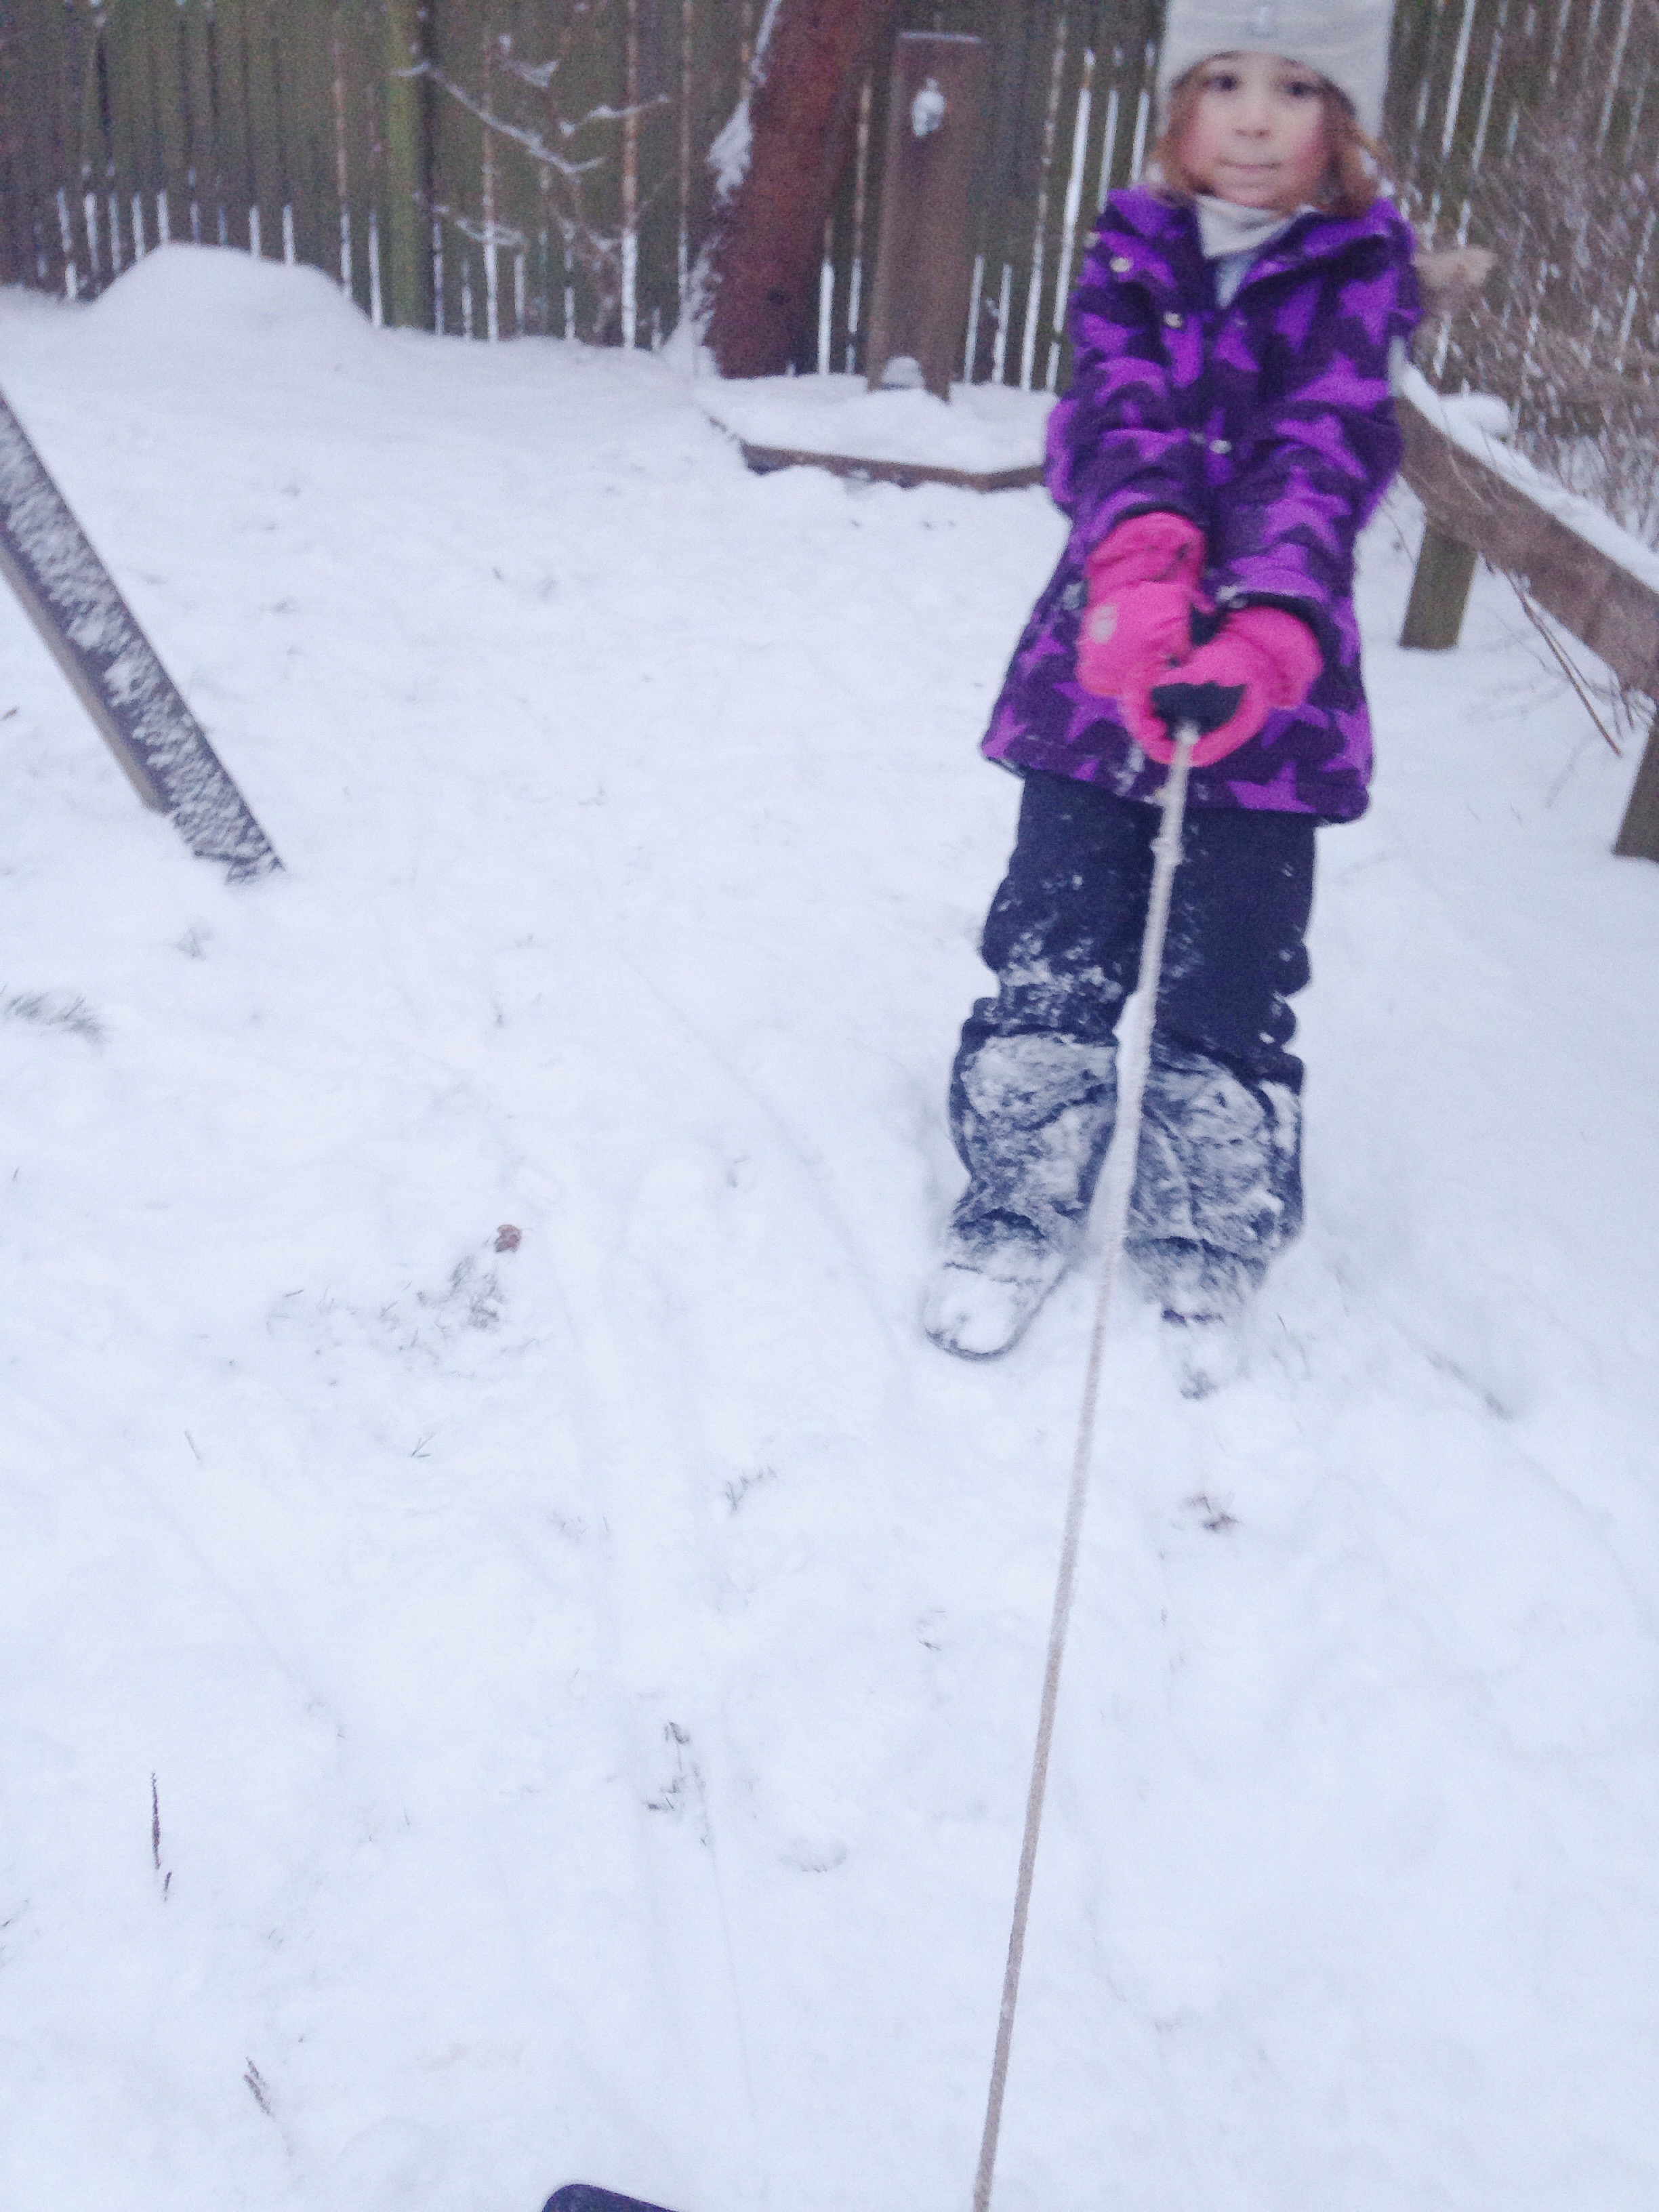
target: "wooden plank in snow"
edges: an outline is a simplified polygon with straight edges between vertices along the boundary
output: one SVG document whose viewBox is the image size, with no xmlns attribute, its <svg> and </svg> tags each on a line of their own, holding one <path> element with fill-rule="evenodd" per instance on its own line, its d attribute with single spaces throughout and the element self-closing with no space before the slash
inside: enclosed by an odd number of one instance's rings
<svg viewBox="0 0 1659 2212">
<path fill-rule="evenodd" d="M 926 483 L 939 483 L 985 493 L 1038 486 L 1045 480 L 1042 464 L 993 471 L 978 472 L 933 465 L 858 457 L 763 445 L 738 441 L 746 464 L 757 473 L 764 474 L 794 466 L 810 466 L 854 481 L 889 483 L 909 489 Z"/>
<path fill-rule="evenodd" d="M 146 805 L 167 813 L 197 855 L 220 862 L 234 878 L 258 877 L 279 866 L 277 857 L 3 398 L 0 397 L 0 569 Z"/>
</svg>

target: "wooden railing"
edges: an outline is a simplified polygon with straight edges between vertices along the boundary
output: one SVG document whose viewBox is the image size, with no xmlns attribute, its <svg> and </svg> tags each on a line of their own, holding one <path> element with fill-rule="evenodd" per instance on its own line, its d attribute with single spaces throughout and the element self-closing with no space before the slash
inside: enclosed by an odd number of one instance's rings
<svg viewBox="0 0 1659 2212">
<path fill-rule="evenodd" d="M 1455 646 L 1477 562 L 1483 557 L 1523 590 L 1532 602 L 1602 660 L 1617 679 L 1659 702 L 1659 557 L 1583 504 L 1485 456 L 1433 420 L 1434 395 L 1415 401 L 1409 392 L 1398 403 L 1406 440 L 1405 477 L 1425 506 L 1425 529 L 1401 643 L 1431 650 Z M 1659 726 L 1656 720 L 1614 851 L 1659 861 Z"/>
</svg>

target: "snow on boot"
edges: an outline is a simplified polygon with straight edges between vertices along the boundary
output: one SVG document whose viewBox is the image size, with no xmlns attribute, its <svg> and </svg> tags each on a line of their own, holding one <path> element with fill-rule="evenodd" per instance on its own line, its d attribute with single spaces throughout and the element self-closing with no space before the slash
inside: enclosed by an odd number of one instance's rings
<svg viewBox="0 0 1659 2212">
<path fill-rule="evenodd" d="M 1164 1314 L 1163 1345 L 1171 1373 L 1182 1396 L 1194 1401 L 1207 1398 L 1240 1378 L 1247 1361 L 1240 1317 L 1183 1316 L 1167 1310 Z"/>
<path fill-rule="evenodd" d="M 1017 1343 L 1068 1265 L 1072 1252 L 1036 1235 L 1027 1225 L 1009 1224 L 1004 1235 L 982 1234 L 975 1243 L 954 1237 L 924 1297 L 921 1322 L 926 1333 L 939 1347 L 963 1358 L 990 1359 L 1005 1354 Z"/>
<path fill-rule="evenodd" d="M 1185 1395 L 1202 1398 L 1236 1377 L 1244 1363 L 1242 1318 L 1271 1258 L 1297 1233 L 1302 1218 L 1299 1099 L 1290 1085 L 1259 1078 L 1246 1079 L 1223 1060 L 1161 1039 L 1153 1045 L 1128 1249 L 1164 1318 L 1164 1342 L 1178 1384 Z"/>
<path fill-rule="evenodd" d="M 1245 1362 L 1242 1324 L 1251 1297 L 1265 1271 L 1265 1263 L 1182 1238 L 1139 1242 L 1131 1247 L 1132 1256 L 1162 1310 L 1164 1346 L 1182 1395 L 1194 1399 L 1205 1398 L 1238 1377 Z"/>
<path fill-rule="evenodd" d="M 959 1056 L 951 1097 L 953 1133 L 971 1180 L 953 1215 L 941 1262 L 923 1303 L 923 1328 L 942 1347 L 964 1358 L 989 1358 L 1012 1349 L 1078 1250 L 1112 1129 L 1115 1107 L 1115 1047 L 1047 1031 L 976 1038 Z"/>
<path fill-rule="evenodd" d="M 1269 1260 L 1296 1237 L 1301 1226 L 1300 1102 L 1294 1091 L 1280 1082 L 1243 1078 L 1223 1060 L 1159 1039 L 1155 1042 L 1146 1093 L 1131 1226 L 1131 1244 L 1185 1240 L 1219 1255 L 1242 1255 L 1258 1282 Z"/>
</svg>

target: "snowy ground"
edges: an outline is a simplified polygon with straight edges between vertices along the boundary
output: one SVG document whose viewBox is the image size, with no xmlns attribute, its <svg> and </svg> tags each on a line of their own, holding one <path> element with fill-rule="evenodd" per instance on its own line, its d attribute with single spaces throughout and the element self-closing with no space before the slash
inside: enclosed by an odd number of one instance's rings
<svg viewBox="0 0 1659 2212">
<path fill-rule="evenodd" d="M 670 373 L 647 357 L 372 334 L 317 276 L 173 248 L 89 309 L 0 297 L 0 379 L 287 860 L 281 879 L 233 891 L 142 812 L 15 610 L 0 605 L 0 1248 L 6 1402 L 0 1636 L 0 2203 L 134 2212 L 526 2212 L 579 2174 L 697 2212 L 952 2212 L 966 2204 L 984 2093 L 1087 1312 L 1075 1282 L 1006 1367 L 964 1370 L 918 1340 L 916 1284 L 955 1178 L 940 1095 L 1018 793 L 973 748 L 1011 640 L 1059 538 L 1043 495 L 860 489 L 806 472 L 754 479 Z M 1371 817 L 1327 836 L 1309 996 L 1310 1231 L 1269 1286 L 1250 1378 L 1200 1407 L 1177 1397 L 1136 1314 L 1113 1358 L 998 2197 L 1012 2212 L 1650 2212 L 1659 2196 L 1658 1174 L 1659 867 L 1608 856 L 1630 777 L 1529 661 L 1500 586 L 1483 584 L 1465 651 L 1431 659 L 1393 649 L 1408 578 L 1404 507 L 1368 543 L 1364 591 L 1384 769 Z"/>
</svg>

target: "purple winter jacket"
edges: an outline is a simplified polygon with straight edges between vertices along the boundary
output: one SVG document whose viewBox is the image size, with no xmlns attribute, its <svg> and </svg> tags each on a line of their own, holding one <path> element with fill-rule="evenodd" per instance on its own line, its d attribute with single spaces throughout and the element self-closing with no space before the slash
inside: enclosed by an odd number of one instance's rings
<svg viewBox="0 0 1659 2212">
<path fill-rule="evenodd" d="M 1165 780 L 1118 720 L 1114 702 L 1085 691 L 1074 678 L 1079 623 L 1087 601 L 1084 562 L 1120 522 L 1159 509 L 1188 516 L 1206 533 L 1206 588 L 1221 611 L 1256 603 L 1284 607 L 1314 629 L 1326 661 L 1304 707 L 1272 714 L 1257 737 L 1190 781 L 1191 803 L 1355 818 L 1364 811 L 1373 755 L 1352 593 L 1355 539 L 1398 468 L 1402 448 L 1389 387 L 1390 349 L 1409 339 L 1420 313 L 1410 228 L 1388 198 L 1355 219 L 1307 214 L 1260 255 L 1230 307 L 1219 309 L 1193 209 L 1139 187 L 1110 195 L 1071 308 L 1076 360 L 1072 386 L 1050 419 L 1048 486 L 1074 526 L 1063 556 L 1022 635 L 983 745 L 989 758 L 1100 783 L 1128 799 L 1156 799 Z"/>
</svg>

